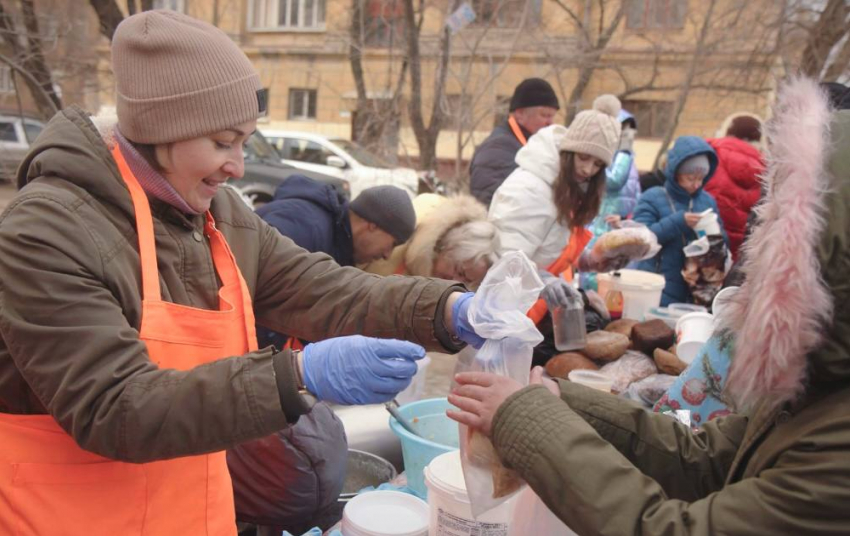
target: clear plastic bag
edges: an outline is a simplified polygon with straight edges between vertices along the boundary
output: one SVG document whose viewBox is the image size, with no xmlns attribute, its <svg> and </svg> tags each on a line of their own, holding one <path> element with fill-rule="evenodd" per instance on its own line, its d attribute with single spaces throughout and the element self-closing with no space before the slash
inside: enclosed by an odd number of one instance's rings
<svg viewBox="0 0 850 536">
<path fill-rule="evenodd" d="M 621 227 L 603 234 L 595 242 L 590 252 L 591 259 L 597 263 L 604 264 L 608 261 L 621 258 L 626 258 L 630 261 L 634 261 L 646 259 L 653 257 L 659 252 L 661 248 L 654 233 L 645 225 L 628 220 L 621 223 Z"/>
<path fill-rule="evenodd" d="M 511 252 L 504 255 L 488 272 L 471 303 L 469 311 L 469 320 L 478 335 L 487 340 L 471 359 L 471 351 L 466 351 L 463 359 L 458 361 L 455 371 L 482 371 L 510 377 L 524 385 L 528 383 L 533 347 L 542 341 L 543 337 L 525 313 L 537 300 L 543 284 L 534 266 L 523 252 Z M 473 515 L 477 517 L 502 503 L 522 487 L 522 482 L 515 473 L 502 465 L 489 439 L 463 425 L 459 425 L 461 458 L 466 485 Z"/>
<path fill-rule="evenodd" d="M 657 367 L 652 359 L 641 352 L 630 350 L 617 360 L 607 364 L 598 371 L 613 380 L 612 392 L 616 394 L 624 392 L 633 383 L 641 380 L 658 372 Z"/>
<path fill-rule="evenodd" d="M 559 519 L 543 502 L 530 487 L 526 487 L 520 494 L 517 500 L 507 536 L 576 536 L 578 535 Z"/>
<path fill-rule="evenodd" d="M 630 385 L 625 392 L 625 397 L 636 401 L 650 408 L 654 406 L 663 396 L 679 377 L 665 374 L 654 374 L 635 382 Z"/>
<path fill-rule="evenodd" d="M 688 244 L 684 249 L 686 258 L 682 275 L 691 290 L 694 303 L 704 306 L 710 306 L 715 296 L 722 287 L 724 278 L 730 267 L 729 260 L 729 252 L 721 235 L 704 236 Z"/>
</svg>

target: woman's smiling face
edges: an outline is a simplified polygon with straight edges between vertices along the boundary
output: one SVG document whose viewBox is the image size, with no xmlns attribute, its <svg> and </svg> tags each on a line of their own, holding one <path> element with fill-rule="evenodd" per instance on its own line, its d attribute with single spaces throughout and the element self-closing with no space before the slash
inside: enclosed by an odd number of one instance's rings
<svg viewBox="0 0 850 536">
<path fill-rule="evenodd" d="M 209 135 L 168 144 L 156 145 L 155 152 L 157 160 L 164 170 L 163 175 L 190 207 L 200 213 L 209 209 L 212 199 L 221 185 L 231 177 L 239 179 L 244 175 L 243 145 L 256 128 L 256 120 L 252 120 Z"/>
</svg>

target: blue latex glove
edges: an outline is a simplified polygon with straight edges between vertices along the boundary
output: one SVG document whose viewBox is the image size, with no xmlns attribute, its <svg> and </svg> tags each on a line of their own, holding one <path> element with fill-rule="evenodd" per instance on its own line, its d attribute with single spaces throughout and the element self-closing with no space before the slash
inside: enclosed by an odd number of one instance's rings
<svg viewBox="0 0 850 536">
<path fill-rule="evenodd" d="M 304 381 L 307 389 L 319 399 L 346 405 L 379 403 L 389 401 L 408 386 L 417 369 L 415 361 L 425 357 L 425 350 L 421 346 L 405 341 L 370 338 L 357 335 L 330 339 L 316 343 L 308 344 L 303 350 Z"/>
<path fill-rule="evenodd" d="M 452 311 L 453 325 L 456 336 L 462 341 L 479 350 L 486 340 L 475 333 L 474 329 L 469 322 L 468 314 L 468 310 L 474 296 L 473 292 L 466 292 L 453 304 Z"/>
</svg>

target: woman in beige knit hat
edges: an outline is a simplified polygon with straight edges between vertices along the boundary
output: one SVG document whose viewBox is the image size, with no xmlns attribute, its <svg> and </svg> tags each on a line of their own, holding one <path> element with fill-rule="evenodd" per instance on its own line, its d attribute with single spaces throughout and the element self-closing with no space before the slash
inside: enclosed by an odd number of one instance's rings
<svg viewBox="0 0 850 536">
<path fill-rule="evenodd" d="M 548 311 L 567 305 L 570 301 L 583 299 L 570 282 L 574 268 L 584 271 L 606 271 L 626 265 L 627 258 L 602 266 L 582 254 L 592 235 L 584 228 L 597 215 L 605 189 L 605 168 L 610 165 L 619 143 L 621 128 L 618 118 L 621 102 L 612 95 L 602 95 L 595 100 L 592 109 L 579 112 L 569 128 L 555 124 L 538 131 L 518 153 L 516 159 L 518 167 L 497 190 L 489 210 L 489 219 L 500 229 L 500 253 L 517 250 L 523 251 L 537 266 L 545 285 L 541 298 L 529 314 L 547 338 L 535 351 L 535 364 L 542 364 L 556 353 L 552 341 Z"/>
<path fill-rule="evenodd" d="M 381 278 L 335 264 L 330 257 L 301 250 L 256 216 L 224 182 L 243 173 L 243 146 L 265 106 L 259 77 L 246 56 L 222 31 L 207 23 L 170 11 L 148 11 L 127 18 L 116 28 L 112 48 L 117 94 L 117 121 L 96 121 L 76 106 L 59 112 L 49 123 L 22 164 L 18 176 L 19 192 L 0 220 L 0 534 L 44 534 L 235 535 L 234 499 L 224 449 L 286 429 L 309 411 L 317 398 L 348 405 L 388 401 L 408 385 L 426 349 L 456 353 L 466 342 L 481 343 L 465 318 L 470 296 L 453 282 L 419 278 Z M 256 347 L 255 323 L 314 342 L 300 352 Z M 362 335 L 411 340 L 374 339 Z"/>
</svg>

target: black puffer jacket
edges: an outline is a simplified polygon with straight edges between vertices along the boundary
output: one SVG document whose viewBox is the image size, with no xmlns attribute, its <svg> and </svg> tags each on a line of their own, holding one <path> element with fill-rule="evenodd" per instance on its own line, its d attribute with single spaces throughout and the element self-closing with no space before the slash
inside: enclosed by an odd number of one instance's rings
<svg viewBox="0 0 850 536">
<path fill-rule="evenodd" d="M 470 186 L 471 194 L 479 201 L 488 207 L 496 190 L 517 166 L 514 158 L 523 144 L 515 137 L 507 122 L 496 127 L 490 135 L 475 151 L 470 167 Z M 524 132 L 528 138 L 528 133 Z"/>
</svg>

